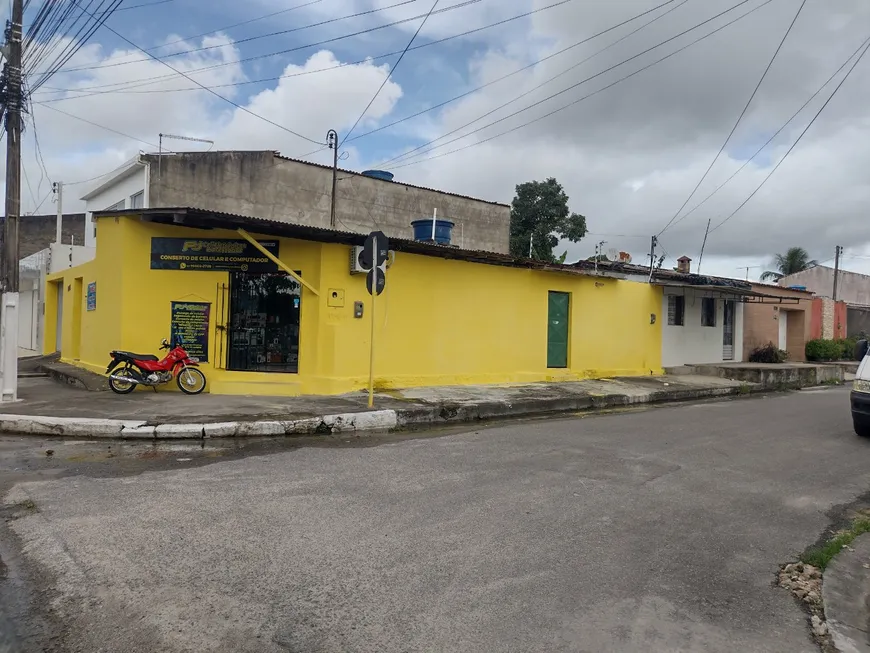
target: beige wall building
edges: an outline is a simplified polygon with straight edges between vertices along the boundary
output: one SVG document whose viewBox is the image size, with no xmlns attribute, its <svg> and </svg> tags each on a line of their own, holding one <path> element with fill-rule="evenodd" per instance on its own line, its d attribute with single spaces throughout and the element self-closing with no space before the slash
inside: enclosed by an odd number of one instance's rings
<svg viewBox="0 0 870 653">
<path fill-rule="evenodd" d="M 746 303 L 744 307 L 744 360 L 748 360 L 753 350 L 771 343 L 788 352 L 790 361 L 806 361 L 805 351 L 806 343 L 811 337 L 813 302 L 813 293 L 788 289 L 766 284 L 756 284 L 751 287 L 754 292 L 770 297 Z M 782 303 L 777 303 L 775 298 L 780 298 Z"/>
</svg>

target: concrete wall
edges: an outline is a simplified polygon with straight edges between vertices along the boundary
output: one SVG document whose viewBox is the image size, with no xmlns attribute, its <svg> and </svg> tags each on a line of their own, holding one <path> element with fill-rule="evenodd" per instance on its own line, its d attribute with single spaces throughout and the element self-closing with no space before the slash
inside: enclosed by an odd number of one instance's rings
<svg viewBox="0 0 870 653">
<path fill-rule="evenodd" d="M 651 323 L 650 316 L 660 310 L 662 293 L 660 287 L 581 274 L 536 271 L 398 252 L 372 316 L 371 298 L 366 292 L 364 275 L 351 275 L 348 268 L 349 246 L 279 238 L 279 256 L 320 292 L 303 291 L 301 299 L 299 374 L 227 371 L 224 367 L 227 348 L 222 327 L 229 317 L 220 285 L 229 283 L 228 272 L 192 270 L 152 270 L 149 263 L 152 236 L 238 239 L 237 232 L 217 230 L 206 231 L 144 222 L 134 217 L 98 220 L 99 235 L 96 259 L 47 278 L 45 347 L 52 350 L 56 339 L 58 292 L 62 297 L 62 359 L 103 374 L 110 348 L 152 352 L 170 332 L 171 301 L 211 302 L 208 363 L 203 365 L 211 392 L 230 394 L 337 394 L 367 387 L 372 317 L 375 325 L 375 384 L 380 388 L 462 384 L 525 382 L 661 373 L 661 319 Z M 547 367 L 549 291 L 570 292 L 568 368 L 555 370 Z M 96 310 L 86 311 L 86 288 L 96 281 Z M 364 304 L 363 319 L 354 318 L 354 302 Z"/>
<path fill-rule="evenodd" d="M 785 277 L 778 282 L 780 286 L 805 286 L 807 290 L 823 297 L 832 297 L 833 289 L 834 269 L 826 266 L 818 266 L 807 270 Z M 837 299 L 849 304 L 870 305 L 870 276 L 840 270 L 839 277 Z"/>
<path fill-rule="evenodd" d="M 697 291 L 690 288 L 665 288 L 661 312 L 662 332 L 662 363 L 664 367 L 673 367 L 685 365 L 723 362 L 724 320 L 724 300 L 716 298 L 716 324 L 712 327 L 702 326 L 702 298 L 711 294 L 703 291 Z M 668 325 L 668 301 L 667 296 L 672 295 L 685 295 L 685 314 L 683 327 Z M 743 304 L 738 301 L 735 305 L 734 362 L 743 361 L 743 331 L 744 313 Z"/>
<path fill-rule="evenodd" d="M 151 162 L 150 207 L 189 206 L 268 219 L 329 228 L 330 219 L 332 168 L 285 159 L 270 152 L 216 152 L 164 155 L 160 175 L 154 154 L 142 157 Z M 509 248 L 510 207 L 395 182 L 388 182 L 341 170 L 336 193 L 336 229 L 364 233 L 379 229 L 394 237 L 413 238 L 412 221 L 431 217 L 437 207 L 438 217 L 454 221 L 453 244 L 463 248 L 507 253 Z"/>
<path fill-rule="evenodd" d="M 857 337 L 862 334 L 870 334 L 870 306 L 849 306 L 847 316 L 847 333 L 848 337 Z"/>
<path fill-rule="evenodd" d="M 26 215 L 21 217 L 19 230 L 20 246 L 20 257 L 24 258 L 47 248 L 56 240 L 56 215 L 50 215 Z M 73 239 L 76 245 L 84 245 L 85 231 L 85 214 L 81 213 L 65 214 L 62 226 L 62 243 L 69 244 Z"/>
<path fill-rule="evenodd" d="M 790 303 L 779 304 L 751 302 L 744 306 L 744 360 L 748 360 L 753 350 L 771 343 L 779 347 L 779 329 L 783 314 L 786 314 L 786 348 L 790 361 L 805 361 L 805 347 L 807 340 L 811 339 L 813 308 L 813 299 L 810 294 L 780 288 L 764 284 L 753 284 L 753 290 L 764 294 L 799 300 L 798 304 Z"/>
</svg>

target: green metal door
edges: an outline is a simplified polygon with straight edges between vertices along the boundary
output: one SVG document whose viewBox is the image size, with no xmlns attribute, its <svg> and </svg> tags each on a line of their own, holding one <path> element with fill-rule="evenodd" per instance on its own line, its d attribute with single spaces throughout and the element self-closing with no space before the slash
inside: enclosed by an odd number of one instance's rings
<svg viewBox="0 0 870 653">
<path fill-rule="evenodd" d="M 569 293 L 550 291 L 548 299 L 548 331 L 547 368 L 568 368 L 569 310 Z"/>
</svg>

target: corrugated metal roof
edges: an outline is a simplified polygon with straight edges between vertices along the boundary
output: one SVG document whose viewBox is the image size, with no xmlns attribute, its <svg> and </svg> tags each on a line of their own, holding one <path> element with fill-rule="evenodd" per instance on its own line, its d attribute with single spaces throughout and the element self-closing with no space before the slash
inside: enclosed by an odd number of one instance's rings
<svg viewBox="0 0 870 653">
<path fill-rule="evenodd" d="M 189 207 L 133 209 L 93 212 L 96 219 L 118 216 L 141 216 L 147 220 L 163 224 L 208 229 L 220 228 L 229 229 L 242 228 L 261 235 L 275 236 L 320 242 L 353 245 L 362 245 L 368 235 L 349 232 L 213 211 Z M 588 275 L 592 269 L 592 263 L 585 269 L 578 265 L 553 264 L 526 258 L 519 258 L 504 254 L 466 249 L 398 238 L 390 238 L 390 250 L 435 257 L 494 265 Z"/>
<path fill-rule="evenodd" d="M 715 286 L 719 288 L 730 288 L 751 291 L 751 283 L 742 280 L 704 275 L 677 272 L 672 270 L 658 269 L 653 272 L 652 278 L 654 283 L 658 280 L 665 280 L 679 283 L 683 285 L 700 286 Z M 599 269 L 621 274 L 650 276 L 650 267 L 626 263 L 605 261 L 597 263 Z M 587 267 L 595 264 L 587 261 L 581 261 L 573 265 Z"/>
</svg>

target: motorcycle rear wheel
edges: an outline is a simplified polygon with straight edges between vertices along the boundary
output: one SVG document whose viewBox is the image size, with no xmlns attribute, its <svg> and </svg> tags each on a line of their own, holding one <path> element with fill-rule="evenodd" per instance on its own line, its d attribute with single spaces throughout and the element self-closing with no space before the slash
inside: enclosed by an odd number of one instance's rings
<svg viewBox="0 0 870 653">
<path fill-rule="evenodd" d="M 179 388 L 183 393 L 190 395 L 196 395 L 202 393 L 206 386 L 206 378 L 202 371 L 194 367 L 186 367 L 176 376 L 176 381 Z"/>
<path fill-rule="evenodd" d="M 113 371 L 109 379 L 108 384 L 111 390 L 116 393 L 124 395 L 133 392 L 136 388 L 137 383 L 121 381 L 111 378 L 111 376 L 124 377 L 132 378 L 133 374 L 129 368 L 124 368 Z"/>
</svg>

